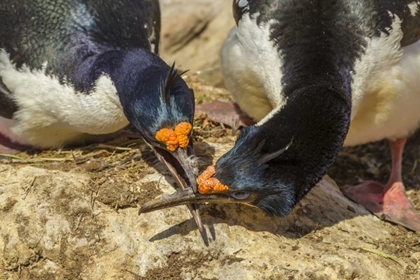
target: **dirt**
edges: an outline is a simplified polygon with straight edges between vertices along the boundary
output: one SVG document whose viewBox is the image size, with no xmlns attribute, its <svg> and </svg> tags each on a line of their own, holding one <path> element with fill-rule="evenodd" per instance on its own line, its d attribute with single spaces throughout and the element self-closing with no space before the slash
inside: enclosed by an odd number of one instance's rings
<svg viewBox="0 0 420 280">
<path fill-rule="evenodd" d="M 121 137 L 105 143 L 47 151 L 28 151 L 13 157 L 0 157 L 0 270 L 0 279 L 398 279 L 420 279 L 420 235 L 378 219 L 356 204 L 343 197 L 337 186 L 360 183 L 364 180 L 376 180 L 386 182 L 390 169 L 390 155 L 386 141 L 343 149 L 326 176 L 295 208 L 290 215 L 284 218 L 269 217 L 258 209 L 239 205 L 203 205 L 200 210 L 206 231 L 201 235 L 186 207 L 182 206 L 137 216 L 138 205 L 164 193 L 171 193 L 177 187 L 167 171 L 141 139 Z M 233 22 L 229 4 L 224 0 L 213 1 L 205 0 L 195 1 L 199 9 L 189 6 L 188 17 L 176 11 L 186 0 L 163 0 L 162 4 L 175 10 L 163 10 L 163 15 L 170 19 L 164 23 L 162 55 L 170 62 L 177 59 L 181 68 L 192 70 L 183 76 L 195 92 L 197 104 L 218 100 L 230 100 L 229 92 L 223 87 L 217 55 L 218 50 Z M 233 146 L 239 131 L 213 123 L 202 114 L 195 116 L 194 133 L 195 150 L 201 172 Z M 420 213 L 420 133 L 411 138 L 404 153 L 403 176 L 409 198 Z M 219 8 L 210 10 L 208 4 Z"/>
<path fill-rule="evenodd" d="M 92 272 L 92 266 L 104 264 L 102 275 L 107 279 L 218 279 L 230 276 L 231 279 L 253 279 L 242 275 L 230 275 L 231 271 L 245 267 L 263 279 L 384 279 L 379 275 L 387 275 L 388 279 L 420 279 L 420 235 L 377 219 L 358 206 L 348 201 L 333 187 L 315 187 L 287 218 L 274 219 L 257 210 L 246 206 L 229 205 L 203 206 L 201 212 L 204 223 L 208 226 L 207 243 L 200 237 L 191 218 L 186 215 L 165 215 L 166 229 L 157 221 L 153 224 L 142 222 L 131 231 L 154 230 L 148 241 L 164 247 L 165 241 L 182 243 L 182 249 L 170 249 L 151 259 L 159 262 L 157 266 L 141 270 L 130 255 L 120 254 L 125 263 L 112 273 L 106 265 L 107 254 L 116 250 L 104 233 L 114 227 L 103 222 L 105 215 L 113 215 L 114 219 L 136 219 L 137 206 L 177 186 L 162 187 L 170 177 L 141 139 L 118 138 L 110 142 L 56 151 L 29 151 L 13 157 L 0 157 L 0 174 L 21 173 L 14 179 L 0 181 L 0 186 L 22 182 L 21 197 L 8 196 L 0 205 L 1 220 L 7 220 L 25 200 L 37 193 L 38 204 L 31 205 L 31 211 L 48 213 L 39 217 L 32 217 L 30 212 L 15 214 L 14 225 L 17 235 L 3 233 L 3 264 L 0 269 L 5 279 L 90 279 L 85 275 L 99 275 Z M 386 181 L 390 166 L 390 156 L 385 141 L 367 145 L 344 149 L 328 173 L 339 185 L 354 184 L 366 179 Z M 199 158 L 200 172 L 232 146 L 239 132 L 208 121 L 204 115 L 197 115 L 194 128 L 195 151 Z M 420 212 L 420 194 L 417 162 L 420 154 L 415 135 L 407 147 L 403 170 L 409 197 Z M 226 90 L 207 86 L 190 76 L 186 79 L 196 92 L 197 103 L 219 98 L 226 98 Z M 48 223 L 57 216 L 64 218 L 70 231 L 58 227 L 53 239 L 54 246 L 49 249 L 47 241 L 34 240 L 34 231 L 49 236 Z M 255 250 L 256 258 L 270 253 L 262 251 L 265 245 L 287 256 L 277 263 L 270 257 L 257 265 L 249 255 Z M 365 277 L 364 262 L 368 263 L 372 273 Z M 227 245 L 222 242 L 239 242 L 245 244 Z M 10 238 L 18 238 L 22 243 L 11 242 Z M 83 246 L 73 241 L 83 239 Z M 54 270 L 48 271 L 48 265 L 54 266 Z M 35 168 L 34 174 L 26 168 Z M 240 233 L 231 236 L 237 229 Z M 303 263 L 313 264 L 305 267 Z M 211 273 L 216 268 L 220 271 Z"/>
</svg>

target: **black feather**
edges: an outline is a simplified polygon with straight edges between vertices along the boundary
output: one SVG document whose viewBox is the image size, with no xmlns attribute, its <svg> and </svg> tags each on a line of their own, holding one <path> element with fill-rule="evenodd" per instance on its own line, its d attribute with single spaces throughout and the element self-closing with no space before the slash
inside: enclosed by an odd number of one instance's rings
<svg viewBox="0 0 420 280">
<path fill-rule="evenodd" d="M 260 164 L 264 164 L 276 158 L 282 154 L 287 150 L 288 150 L 291 145 L 292 145 L 294 138 L 293 136 L 291 140 L 285 147 L 277 151 L 267 154 L 262 155 L 258 160 L 259 165 Z"/>
<path fill-rule="evenodd" d="M 288 144 L 282 148 L 274 152 L 267 153 L 263 153 L 262 151 L 266 143 L 266 139 L 260 140 L 262 141 L 258 142 L 251 143 L 251 146 L 248 151 L 242 154 L 242 156 L 249 156 L 253 158 L 257 157 L 258 159 L 255 161 L 260 165 L 262 165 L 276 158 L 285 152 L 292 145 L 294 138 L 293 136 L 292 138 Z"/>
<path fill-rule="evenodd" d="M 16 103 L 11 97 L 11 93 L 1 81 L 1 78 L 0 81 L 0 116 L 8 119 L 12 119 L 14 112 L 16 112 L 17 111 L 18 107 Z"/>
<path fill-rule="evenodd" d="M 160 85 L 161 89 L 162 98 L 166 104 L 170 104 L 170 96 L 172 87 L 176 80 L 178 78 L 190 70 L 186 70 L 180 73 L 179 74 L 175 67 L 175 63 L 174 61 L 164 81 L 162 80 Z"/>
</svg>

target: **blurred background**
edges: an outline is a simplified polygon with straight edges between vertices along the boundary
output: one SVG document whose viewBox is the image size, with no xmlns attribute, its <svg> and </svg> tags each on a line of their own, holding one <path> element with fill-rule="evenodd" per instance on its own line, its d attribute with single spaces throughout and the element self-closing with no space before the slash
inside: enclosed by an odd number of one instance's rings
<svg viewBox="0 0 420 280">
<path fill-rule="evenodd" d="M 220 70 L 219 55 L 219 51 L 229 31 L 235 24 L 232 11 L 232 1 L 222 0 L 161 0 L 162 29 L 161 34 L 160 55 L 169 64 L 175 60 L 179 68 L 184 70 L 189 69 L 193 73 L 197 73 L 199 79 L 207 84 L 218 87 L 223 85 L 223 80 Z"/>
</svg>

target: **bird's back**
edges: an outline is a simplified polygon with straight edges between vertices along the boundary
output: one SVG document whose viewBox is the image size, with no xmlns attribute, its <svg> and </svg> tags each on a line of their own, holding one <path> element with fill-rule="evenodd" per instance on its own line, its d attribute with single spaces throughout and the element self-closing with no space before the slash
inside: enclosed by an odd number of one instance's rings
<svg viewBox="0 0 420 280">
<path fill-rule="evenodd" d="M 234 14 L 237 24 L 230 35 L 222 50 L 222 66 L 227 86 L 241 107 L 249 114 L 258 120 L 267 115 L 267 121 L 273 113 L 273 109 L 282 107 L 298 88 L 305 86 L 319 86 L 326 85 L 341 90 L 352 103 L 352 124 L 346 143 L 350 145 L 382 139 L 388 137 L 399 137 L 410 132 L 418 126 L 420 115 L 415 113 L 420 103 L 419 83 L 420 65 L 420 2 L 409 0 L 372 0 L 366 1 L 346 0 L 234 0 Z M 397 121 L 405 120 L 406 126 L 397 125 Z"/>
<path fill-rule="evenodd" d="M 15 142 L 36 147 L 61 147 L 78 141 L 88 135 L 100 135 L 114 132 L 127 125 L 128 121 L 122 110 L 115 82 L 111 77 L 120 68 L 126 54 L 134 50 L 154 56 L 150 51 L 157 53 L 160 31 L 160 10 L 158 0 L 121 0 L 117 1 L 91 0 L 23 0 L 21 1 L 0 1 L 0 122 L 4 122 L 7 129 L 0 129 L 0 133 Z M 129 82 L 134 83 L 142 77 L 128 77 Z"/>
<path fill-rule="evenodd" d="M 88 1 L 74 0 L 24 0 L 20 1 L 0 1 L 0 48 L 9 53 L 13 62 L 19 67 L 24 64 L 31 68 L 40 69 L 47 61 L 47 72 L 56 75 L 61 79 L 71 73 L 77 65 L 87 57 L 111 49 L 123 49 L 144 48 L 157 52 L 160 32 L 160 15 L 159 4 L 157 0 L 129 0 L 115 1 L 93 0 Z M 65 77 L 71 80 L 73 77 Z"/>
</svg>

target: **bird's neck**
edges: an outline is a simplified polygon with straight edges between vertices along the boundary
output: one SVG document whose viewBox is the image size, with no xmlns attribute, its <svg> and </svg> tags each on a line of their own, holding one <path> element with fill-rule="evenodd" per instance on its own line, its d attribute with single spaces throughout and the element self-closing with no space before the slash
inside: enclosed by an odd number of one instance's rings
<svg viewBox="0 0 420 280">
<path fill-rule="evenodd" d="M 349 128 L 351 117 L 351 89 L 352 73 L 356 59 L 362 52 L 362 42 L 350 30 L 351 23 L 334 26 L 338 16 L 336 9 L 327 15 L 319 6 L 313 10 L 308 10 L 308 18 L 299 16 L 287 22 L 289 27 L 287 32 L 278 28 L 274 28 L 271 35 L 276 38 L 279 54 L 282 58 L 282 93 L 286 98 L 285 104 L 280 108 L 261 121 L 263 127 L 271 128 L 266 130 L 273 139 L 281 139 L 282 143 L 276 147 L 274 141 L 270 149 L 274 150 L 286 145 L 290 139 L 295 138 L 288 152 L 283 155 L 289 159 L 275 172 L 283 173 L 288 184 L 294 188 L 296 201 L 300 199 L 324 176 L 336 157 L 343 144 Z M 308 22 L 315 18 L 314 23 L 302 25 L 302 21 Z M 332 36 L 332 34 L 344 34 L 347 36 Z M 317 15 L 323 15 L 318 20 Z"/>
<path fill-rule="evenodd" d="M 152 109 L 157 108 L 159 103 L 157 91 L 160 83 L 168 73 L 169 66 L 156 55 L 146 50 L 134 50 L 128 51 L 112 50 L 88 57 L 76 67 L 73 76 L 66 77 L 67 81 L 71 83 L 76 90 L 86 94 L 72 94 L 67 97 L 67 102 L 61 111 L 62 119 L 74 122 L 74 116 L 80 116 L 76 125 L 85 126 L 88 121 L 89 133 L 94 134 L 101 134 L 110 133 L 125 127 L 129 122 L 136 123 L 137 119 L 145 114 L 154 116 Z M 54 104 L 53 106 L 60 108 L 61 104 Z M 97 118 L 90 117 L 93 113 Z"/>
<path fill-rule="evenodd" d="M 305 195 L 322 177 L 333 162 L 343 144 L 350 123 L 351 103 L 347 93 L 329 86 L 321 85 L 314 86 L 305 86 L 294 90 L 293 94 L 290 94 L 286 103 L 280 110 L 273 111 L 271 117 L 265 119 L 258 124 L 265 139 L 270 139 L 266 143 L 268 150 L 272 152 L 287 145 L 293 138 L 293 143 L 281 159 L 279 164 L 274 172 L 281 174 L 287 185 L 295 187 L 295 197 L 297 201 Z"/>
<path fill-rule="evenodd" d="M 138 86 L 150 84 L 155 84 L 161 77 L 160 73 L 167 73 L 169 66 L 160 58 L 156 54 L 144 49 L 135 49 L 133 50 L 111 50 L 88 57 L 79 65 L 72 81 L 77 89 L 84 92 L 88 92 L 94 87 L 97 80 L 102 76 L 106 76 L 110 78 L 116 89 L 118 94 L 130 92 L 134 91 Z"/>
</svg>

